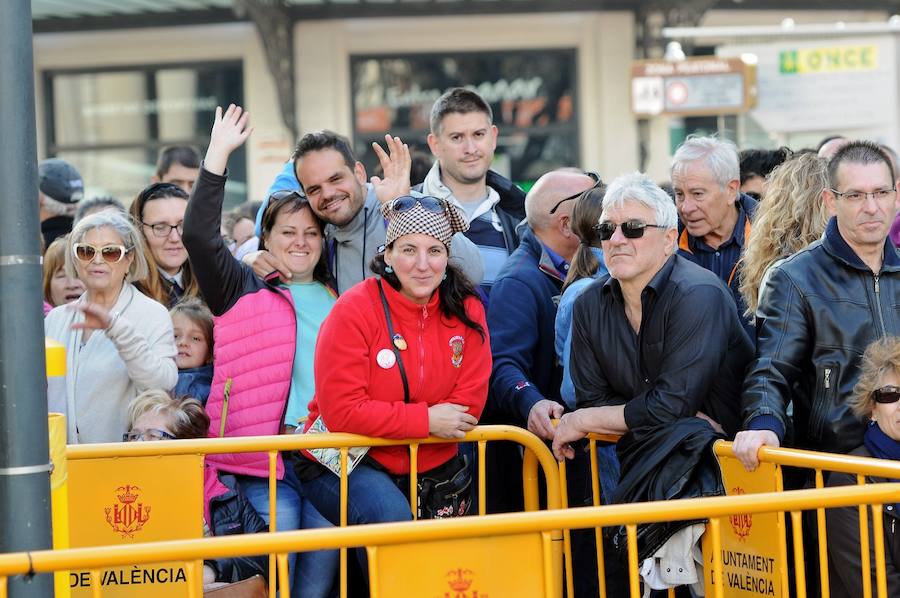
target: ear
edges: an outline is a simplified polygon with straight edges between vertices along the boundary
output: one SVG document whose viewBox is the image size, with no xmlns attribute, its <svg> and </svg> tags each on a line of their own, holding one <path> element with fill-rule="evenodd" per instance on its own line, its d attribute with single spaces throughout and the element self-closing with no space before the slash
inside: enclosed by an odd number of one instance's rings
<svg viewBox="0 0 900 598">
<path fill-rule="evenodd" d="M 836 216 L 836 205 L 837 199 L 834 193 L 830 189 L 824 188 L 822 194 L 822 200 L 824 201 L 827 213 L 829 217 Z"/>
<path fill-rule="evenodd" d="M 499 134 L 498 127 L 495 125 L 491 125 L 492 143 L 492 151 L 496 150 L 498 135 Z"/>
<path fill-rule="evenodd" d="M 426 139 L 430 150 L 433 155 L 437 158 L 437 153 L 436 149 L 438 144 L 438 139 L 433 133 L 429 133 Z"/>
<path fill-rule="evenodd" d="M 726 188 L 731 199 L 731 203 L 733 203 L 737 200 L 740 187 L 740 179 L 733 179 L 727 184 Z"/>
<path fill-rule="evenodd" d="M 356 178 L 360 185 L 366 185 L 368 181 L 365 168 L 361 162 L 357 161 L 354 166 L 353 171 Z"/>
<path fill-rule="evenodd" d="M 564 215 L 559 216 L 558 229 L 561 235 L 565 238 L 570 238 L 574 236 L 571 226 L 571 215 L 564 214 Z"/>
<path fill-rule="evenodd" d="M 675 253 L 677 249 L 677 245 L 678 231 L 677 227 L 666 230 L 665 237 L 665 241 L 666 255 L 669 256 Z"/>
</svg>

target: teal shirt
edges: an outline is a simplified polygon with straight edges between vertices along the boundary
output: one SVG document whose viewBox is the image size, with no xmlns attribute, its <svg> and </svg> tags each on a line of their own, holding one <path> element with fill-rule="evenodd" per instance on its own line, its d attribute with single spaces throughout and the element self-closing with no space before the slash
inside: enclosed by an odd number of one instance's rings
<svg viewBox="0 0 900 598">
<path fill-rule="evenodd" d="M 330 311 L 336 300 L 332 292 L 319 282 L 285 284 L 292 296 L 297 320 L 296 344 L 291 383 L 284 423 L 297 426 L 299 419 L 308 415 L 308 405 L 314 394 L 314 354 L 319 328 Z"/>
</svg>

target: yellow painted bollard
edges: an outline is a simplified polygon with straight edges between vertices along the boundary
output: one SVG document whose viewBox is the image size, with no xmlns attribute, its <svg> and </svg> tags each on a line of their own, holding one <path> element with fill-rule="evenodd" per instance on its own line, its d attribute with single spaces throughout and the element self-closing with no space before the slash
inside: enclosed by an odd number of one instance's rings
<svg viewBox="0 0 900 598">
<path fill-rule="evenodd" d="M 67 427 L 65 414 L 51 412 L 48 417 L 50 458 L 53 468 L 51 475 L 51 505 L 53 544 L 54 549 L 69 548 L 68 494 L 66 454 Z M 51 340 L 45 340 L 46 369 L 48 377 L 65 376 L 66 371 L 64 346 Z M 68 570 L 55 573 L 55 598 L 66 598 L 70 596 Z"/>
</svg>

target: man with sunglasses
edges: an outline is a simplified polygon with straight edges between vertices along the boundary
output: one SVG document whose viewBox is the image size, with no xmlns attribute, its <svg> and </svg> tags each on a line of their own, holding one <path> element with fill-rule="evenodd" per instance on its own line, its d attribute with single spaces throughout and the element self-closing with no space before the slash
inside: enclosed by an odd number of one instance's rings
<svg viewBox="0 0 900 598">
<path fill-rule="evenodd" d="M 499 273 L 491 291 L 487 314 L 494 364 L 486 414 L 481 421 L 521 426 L 547 440 L 554 438 L 551 419 L 560 416 L 564 409 L 560 393 L 562 371 L 555 354 L 555 320 L 559 295 L 571 260 L 580 242 L 569 226 L 574 201 L 562 201 L 570 197 L 577 197 L 595 183 L 591 177 L 577 172 L 554 171 L 540 177 L 526 197 L 525 206 L 527 227 L 523 232 L 519 246 L 508 259 Z M 516 449 L 515 454 L 500 456 L 501 448 L 495 448 L 500 475 L 488 474 L 488 483 L 503 486 L 488 492 L 494 510 L 517 510 L 521 505 L 521 478 L 521 460 Z"/>
<path fill-rule="evenodd" d="M 763 445 L 779 447 L 783 442 L 799 448 L 842 453 L 848 452 L 861 444 L 866 425 L 852 413 L 848 401 L 860 375 L 860 358 L 867 346 L 879 338 L 900 334 L 900 309 L 896 303 L 900 292 L 900 257 L 887 235 L 900 203 L 891 160 L 877 144 L 861 141 L 849 143 L 837 151 L 828 164 L 829 187 L 823 191 L 823 200 L 832 217 L 822 238 L 771 268 L 761 293 L 757 319 L 757 356 L 747 373 L 743 393 L 743 417 L 747 430 L 737 434 L 733 450 L 749 471 L 758 465 L 757 450 Z M 793 416 L 789 420 L 786 405 L 793 403 Z"/>
<path fill-rule="evenodd" d="M 397 137 L 385 136 L 387 152 L 374 142 L 373 149 L 379 158 L 384 175 L 367 181 L 365 167 L 355 159 L 349 139 L 326 130 L 308 133 L 301 138 L 295 150 L 292 163 L 288 163 L 270 188 L 269 197 L 279 191 L 300 191 L 308 197 L 312 211 L 328 225 L 325 231 L 329 270 L 335 279 L 339 294 L 374 274 L 369 267 L 372 260 L 383 248 L 386 236 L 386 220 L 379 215 L 381 204 L 410 193 L 409 175 L 411 160 L 408 147 Z M 483 273 L 482 259 L 475 245 L 460 232 L 453 236 L 450 248 L 450 259 L 474 282 L 481 280 Z M 276 270 L 289 280 L 291 272 L 268 251 L 248 253 L 242 260 L 252 266 L 256 274 L 264 278 Z M 256 226 L 257 237 L 261 232 L 261 218 L 268 204 L 267 198 L 258 210 Z"/>
<path fill-rule="evenodd" d="M 498 128 L 492 124 L 492 108 L 480 95 L 470 89 L 454 88 L 444 93 L 433 105 L 430 116 L 430 132 L 427 138 L 428 145 L 436 160 L 421 186 L 416 188 L 427 195 L 450 201 L 463 211 L 470 225 L 465 235 L 477 246 L 484 263 L 484 277 L 477 282 L 488 295 L 503 265 L 519 244 L 516 226 L 525 216 L 524 205 L 525 195 L 515 184 L 490 169 L 496 151 Z"/>
<path fill-rule="evenodd" d="M 745 242 L 751 230 L 751 221 L 758 201 L 739 190 L 741 183 L 739 159 L 736 147 L 730 141 L 708 137 L 691 137 L 680 146 L 673 157 L 671 176 L 680 223 L 679 227 L 678 250 L 681 255 L 716 274 L 730 289 L 739 313 L 743 315 L 746 310 L 739 288 L 738 265 Z M 754 331 L 748 316 L 744 321 L 745 329 L 752 339 Z"/>
</svg>

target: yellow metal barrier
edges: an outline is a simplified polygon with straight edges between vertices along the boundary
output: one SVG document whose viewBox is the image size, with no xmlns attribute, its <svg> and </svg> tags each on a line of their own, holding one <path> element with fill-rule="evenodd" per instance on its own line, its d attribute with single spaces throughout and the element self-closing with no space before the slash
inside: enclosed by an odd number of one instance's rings
<svg viewBox="0 0 900 598">
<path fill-rule="evenodd" d="M 783 486 L 782 467 L 804 468 L 813 471 L 816 489 L 824 489 L 824 472 L 838 472 L 856 474 L 858 485 L 865 485 L 865 476 L 900 479 L 900 462 L 794 449 L 762 447 L 758 454 L 760 466 L 756 472 L 748 473 L 734 456 L 731 442 L 717 441 L 713 451 L 720 460 L 728 494 L 745 492 L 750 496 L 762 496 L 761 487 L 782 496 Z M 795 562 L 802 563 L 804 558 L 801 515 L 800 510 L 771 510 L 768 518 L 755 519 L 756 535 L 773 556 L 768 556 L 777 574 L 771 589 L 767 586 L 758 595 L 790 596 L 788 580 L 788 558 L 785 513 L 789 511 L 794 529 L 793 540 L 793 554 Z M 837 505 L 813 504 L 807 509 L 815 509 L 818 535 L 817 556 L 819 562 L 821 597 L 829 598 L 830 592 L 828 577 L 827 540 L 825 525 L 825 509 Z M 711 520 L 704 541 L 704 554 L 712 548 L 712 538 L 737 535 L 741 548 L 745 551 L 751 527 L 741 520 L 742 513 L 736 513 L 725 533 L 719 522 Z M 881 506 L 873 504 L 872 510 L 876 560 L 876 584 L 879 598 L 887 596 L 884 568 L 884 544 Z M 598 442 L 618 442 L 619 436 L 590 434 L 589 441 L 593 502 L 594 507 L 601 505 L 596 449 Z M 862 571 L 869 571 L 872 565 L 869 561 L 869 530 L 866 508 L 859 504 Z M 595 526 L 600 597 L 606 598 L 602 527 Z M 796 596 L 806 598 L 805 569 L 800 568 L 795 579 Z M 560 463 L 561 492 L 564 504 L 568 501 L 565 480 L 565 463 Z M 870 576 L 863 574 L 863 598 L 872 598 Z M 565 553 L 567 578 L 572 579 L 571 554 L 567 541 Z M 744 586 L 734 595 L 756 595 Z M 672 501 L 670 509 L 679 509 L 684 501 Z M 713 575 L 718 576 L 722 574 L 713 560 Z M 721 582 L 708 579 L 707 589 Z M 629 532 L 629 550 L 635 545 Z M 629 573 L 637 579 L 637 569 L 630 569 Z M 723 590 L 721 586 L 714 589 L 716 596 Z M 572 586 L 568 583 L 567 590 L 572 596 Z M 760 557 L 759 553 L 752 553 L 750 557 Z M 891 502 L 900 499 L 898 494 Z M 705 556 L 706 564 L 711 561 Z"/>
<path fill-rule="evenodd" d="M 221 558 L 270 552 L 280 556 L 292 552 L 362 546 L 382 547 L 421 542 L 509 536 L 569 529 L 625 525 L 633 544 L 637 524 L 709 518 L 713 554 L 711 559 L 716 572 L 714 596 L 723 598 L 722 557 L 720 531 L 722 519 L 739 514 L 759 514 L 779 511 L 797 513 L 803 510 L 895 502 L 900 496 L 900 484 L 891 483 L 710 498 L 500 515 L 445 520 L 359 526 L 140 544 L 124 547 L 103 547 L 0 555 L 0 598 L 6 598 L 6 580 L 9 576 L 52 572 L 70 569 L 88 569 L 95 581 L 99 581 L 98 570 L 104 567 L 170 561 L 184 561 L 189 582 L 195 581 L 201 570 L 196 565 L 204 558 Z M 630 596 L 637 598 L 641 592 L 636 578 L 637 562 L 636 549 L 629 552 L 629 569 L 636 573 L 631 576 Z M 420 595 L 442 595 L 448 580 L 435 577 L 431 586 L 421 588 Z M 504 596 L 503 587 L 485 578 L 483 595 Z M 501 578 L 520 574 L 513 555 L 499 573 Z M 802 568 L 803 556 L 801 546 L 794 555 L 798 568 Z M 879 577 L 884 577 L 884 562 L 876 561 Z M 101 598 L 102 587 L 95 582 L 94 597 Z M 534 589 L 533 596 L 547 595 L 548 589 Z M 279 570 L 286 570 L 286 559 L 279 558 Z"/>
<path fill-rule="evenodd" d="M 341 470 L 345 471 L 349 448 L 359 446 L 385 446 L 408 445 L 411 459 L 410 501 L 412 512 L 416 512 L 417 477 L 415 471 L 419 446 L 451 442 L 477 442 L 479 459 L 478 474 L 479 502 L 479 515 L 485 515 L 485 454 L 487 442 L 500 440 L 516 442 L 524 448 L 523 478 L 526 510 L 537 510 L 538 504 L 539 465 L 545 478 L 547 487 L 546 498 L 547 509 L 558 509 L 563 506 L 558 466 L 543 441 L 523 429 L 509 426 L 479 426 L 457 441 L 436 438 L 404 441 L 374 438 L 340 433 L 204 439 L 146 443 L 71 445 L 66 450 L 66 460 L 73 461 L 135 457 L 258 452 L 267 452 L 269 459 L 270 518 L 270 533 L 276 532 L 276 465 L 278 452 L 314 448 L 337 448 L 341 450 Z M 554 596 L 562 595 L 563 559 L 563 533 L 558 530 L 547 534 L 549 554 L 546 560 L 549 571 L 546 577 L 548 586 L 560 588 Z M 276 579 L 287 587 L 287 569 L 283 568 L 276 552 L 269 552 L 269 594 L 275 596 Z M 347 590 L 347 547 L 341 547 L 340 562 L 341 597 L 345 597 Z M 341 528 L 347 525 L 347 475 L 341 475 Z"/>
</svg>

